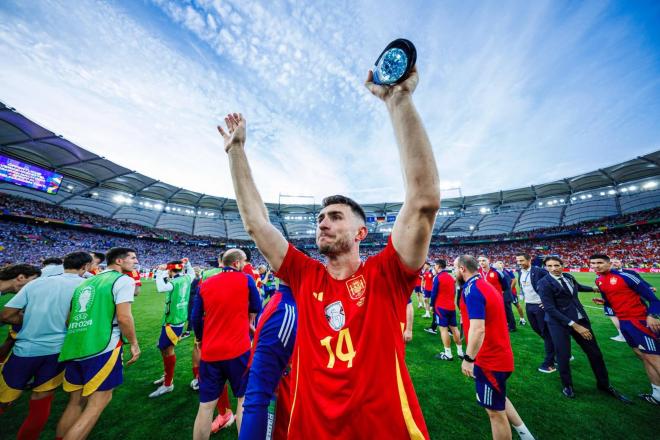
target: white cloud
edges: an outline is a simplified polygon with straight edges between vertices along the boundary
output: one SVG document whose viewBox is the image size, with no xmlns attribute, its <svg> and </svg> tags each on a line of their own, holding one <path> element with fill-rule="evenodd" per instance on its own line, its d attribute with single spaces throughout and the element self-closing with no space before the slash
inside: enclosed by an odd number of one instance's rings
<svg viewBox="0 0 660 440">
<path fill-rule="evenodd" d="M 463 194 L 483 193 L 561 178 L 611 164 L 659 148 L 660 68 L 638 24 L 615 15 L 606 3 L 588 3 L 564 8 L 555 1 L 483 3 L 478 9 L 456 3 L 356 2 L 343 1 L 326 4 L 279 0 L 267 3 L 207 0 L 155 0 L 150 4 L 131 3 L 120 5 L 87 1 L 26 3 L 15 0 L 0 3 L 0 58 L 12 68 L 0 70 L 0 100 L 81 146 L 152 177 L 197 191 L 233 197 L 225 155 L 214 126 L 227 111 L 243 111 L 249 123 L 248 149 L 257 183 L 267 201 L 276 201 L 279 194 L 309 194 L 320 200 L 325 194 L 344 192 L 364 202 L 403 200 L 403 187 L 392 129 L 383 106 L 363 89 L 364 76 L 386 42 L 404 35 L 418 45 L 421 80 L 415 99 L 433 144 L 442 179 L 460 182 Z"/>
</svg>

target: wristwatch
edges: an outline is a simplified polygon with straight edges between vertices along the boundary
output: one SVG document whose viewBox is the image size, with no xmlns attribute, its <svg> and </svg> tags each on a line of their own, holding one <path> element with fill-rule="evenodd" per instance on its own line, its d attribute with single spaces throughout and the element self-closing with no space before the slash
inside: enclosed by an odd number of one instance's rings
<svg viewBox="0 0 660 440">
<path fill-rule="evenodd" d="M 463 360 L 468 362 L 470 363 L 474 363 L 475 361 L 475 359 L 471 358 L 466 352 L 463 357 Z"/>
</svg>

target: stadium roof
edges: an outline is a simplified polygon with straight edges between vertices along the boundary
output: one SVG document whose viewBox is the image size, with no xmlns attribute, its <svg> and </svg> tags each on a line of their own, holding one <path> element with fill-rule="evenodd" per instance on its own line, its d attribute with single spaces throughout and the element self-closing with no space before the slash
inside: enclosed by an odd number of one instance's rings
<svg viewBox="0 0 660 440">
<path fill-rule="evenodd" d="M 112 202 L 112 195 L 120 195 L 157 202 L 161 211 L 170 206 L 188 207 L 193 215 L 212 210 L 226 216 L 238 218 L 238 209 L 234 199 L 203 194 L 168 184 L 119 165 L 79 146 L 35 123 L 0 102 L 0 153 L 7 156 L 60 173 L 64 176 L 63 189 L 57 197 L 47 196 L 56 204 L 114 216 L 123 208 Z M 484 194 L 442 199 L 442 208 L 452 210 L 463 210 L 470 207 L 487 206 L 495 208 L 507 205 L 530 205 L 533 201 L 556 197 L 566 197 L 586 191 L 602 188 L 613 187 L 647 178 L 660 176 L 660 150 L 621 163 L 587 173 L 551 182 L 515 189 Z M 310 204 L 271 204 L 266 204 L 272 215 L 281 217 L 290 214 L 314 214 L 320 207 Z M 397 213 L 401 206 L 401 202 L 388 203 L 364 204 L 365 211 L 374 215 Z M 163 212 L 138 222 L 151 226 L 168 227 L 158 224 Z M 0 188 L 8 188 L 5 183 Z M 117 218 L 132 219 L 126 216 Z"/>
</svg>

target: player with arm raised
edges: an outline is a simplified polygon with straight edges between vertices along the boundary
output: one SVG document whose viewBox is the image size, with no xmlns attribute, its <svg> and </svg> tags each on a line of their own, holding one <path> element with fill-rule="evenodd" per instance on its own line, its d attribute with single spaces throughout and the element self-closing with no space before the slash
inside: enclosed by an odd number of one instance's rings
<svg viewBox="0 0 660 440">
<path fill-rule="evenodd" d="M 219 127 L 225 142 L 238 206 L 245 228 L 278 276 L 291 286 L 299 311 L 297 346 L 293 354 L 291 419 L 289 426 L 289 439 L 312 438 L 359 438 L 365 435 L 386 438 L 428 438 L 426 427 L 404 360 L 405 351 L 399 316 L 406 304 L 427 254 L 440 197 L 438 173 L 429 139 L 413 103 L 412 94 L 418 83 L 418 74 L 414 69 L 405 81 L 394 86 L 374 85 L 371 72 L 365 85 L 373 94 L 384 101 L 393 124 L 399 150 L 406 194 L 388 244 L 383 251 L 361 263 L 359 256 L 359 244 L 367 235 L 364 211 L 355 201 L 343 196 L 332 196 L 325 199 L 317 220 L 316 244 L 326 259 L 325 265 L 304 255 L 289 243 L 269 221 L 268 213 L 253 180 L 245 150 L 246 124 L 241 114 L 231 114 L 225 119 L 227 131 Z"/>
</svg>

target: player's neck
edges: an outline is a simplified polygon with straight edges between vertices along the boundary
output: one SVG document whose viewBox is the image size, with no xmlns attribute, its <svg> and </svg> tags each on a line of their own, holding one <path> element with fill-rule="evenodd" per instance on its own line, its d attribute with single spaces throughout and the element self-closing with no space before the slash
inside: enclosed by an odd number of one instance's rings
<svg viewBox="0 0 660 440">
<path fill-rule="evenodd" d="M 6 281 L 0 281 L 0 292 L 4 292 L 6 291 L 13 290 L 13 280 L 8 280 Z"/>
<path fill-rule="evenodd" d="M 107 270 L 113 270 L 122 273 L 122 269 L 121 266 L 114 264 L 111 264 L 107 265 Z"/>
<path fill-rule="evenodd" d="M 343 253 L 344 254 L 327 256 L 326 263 L 326 267 L 331 277 L 338 280 L 342 280 L 348 278 L 358 270 L 361 264 L 361 261 L 359 257 L 359 251 Z"/>
</svg>

